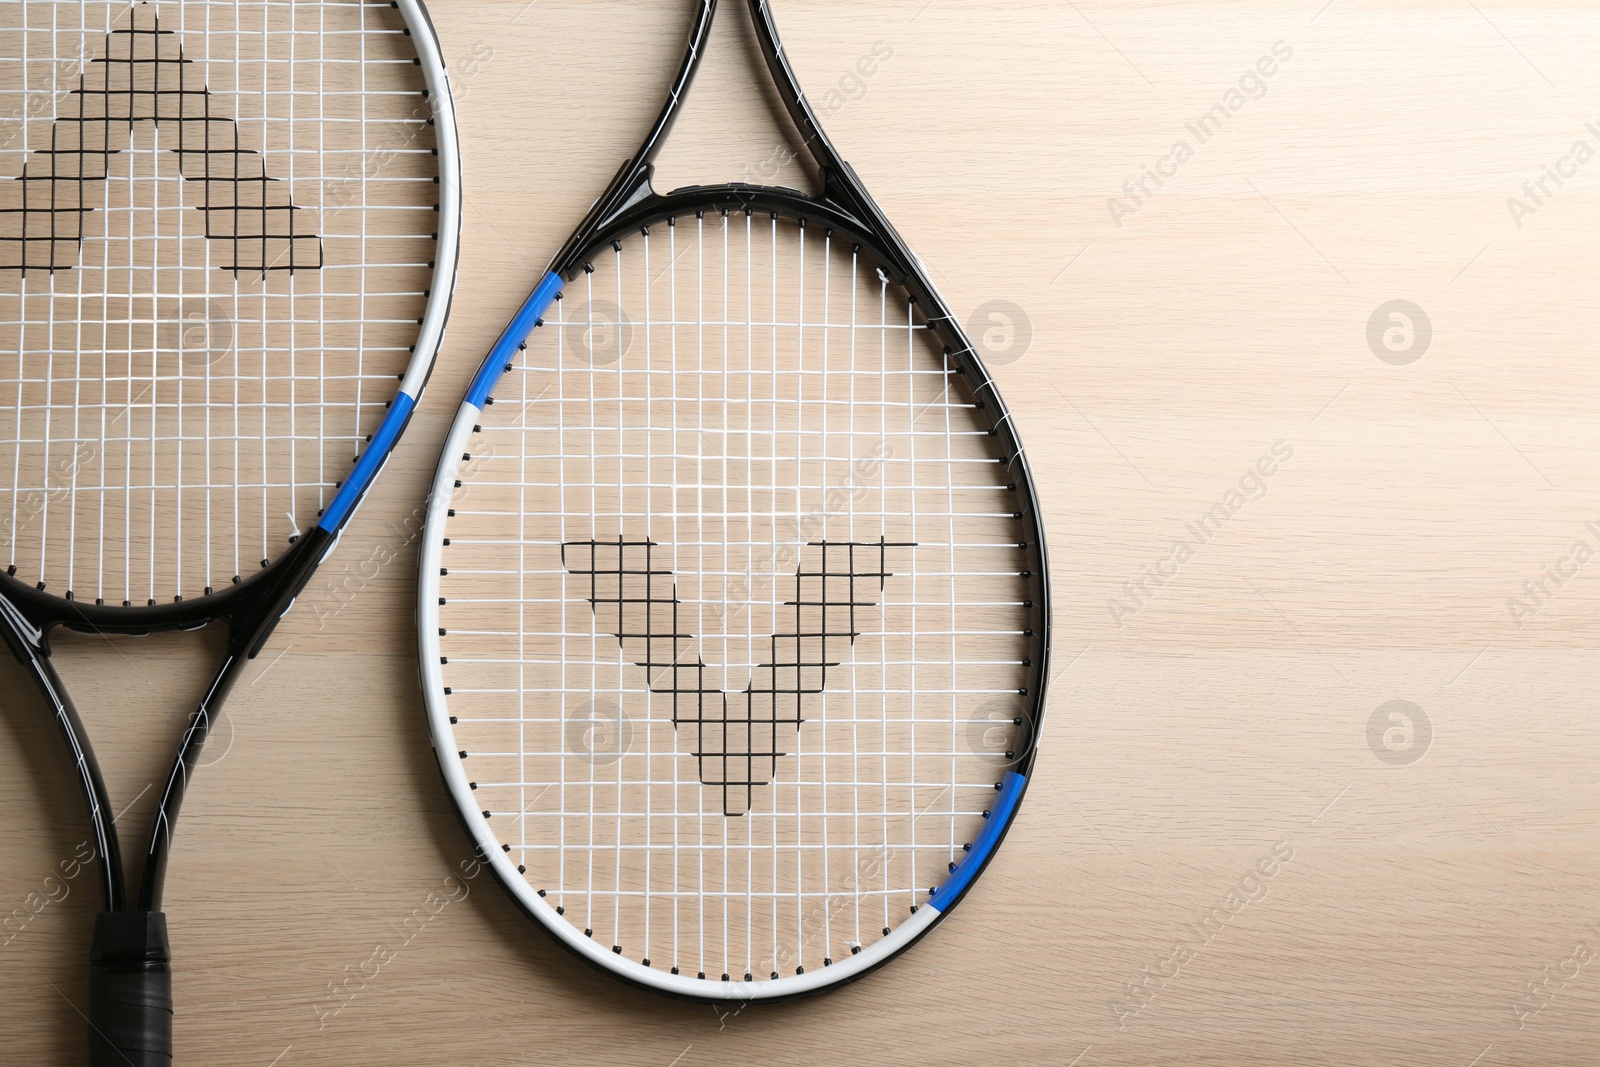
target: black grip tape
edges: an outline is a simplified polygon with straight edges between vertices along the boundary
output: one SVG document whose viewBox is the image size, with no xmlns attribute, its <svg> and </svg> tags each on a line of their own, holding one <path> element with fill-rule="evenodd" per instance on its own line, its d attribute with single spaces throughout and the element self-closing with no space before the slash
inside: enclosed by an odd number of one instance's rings
<svg viewBox="0 0 1600 1067">
<path fill-rule="evenodd" d="M 89 1011 L 89 1067 L 170 1067 L 172 1060 L 172 1009 L 170 955 L 165 914 L 157 912 L 112 912 L 99 915 L 92 945 Z"/>
</svg>

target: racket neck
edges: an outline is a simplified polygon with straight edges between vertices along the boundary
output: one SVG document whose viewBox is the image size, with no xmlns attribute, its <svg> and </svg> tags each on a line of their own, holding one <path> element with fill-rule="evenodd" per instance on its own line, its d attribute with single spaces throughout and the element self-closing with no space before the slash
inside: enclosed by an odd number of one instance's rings
<svg viewBox="0 0 1600 1067">
<path fill-rule="evenodd" d="M 630 206 L 651 197 L 655 161 L 666 143 L 709 45 L 710 34 L 715 19 L 717 0 L 699 0 L 682 62 L 661 111 L 647 136 L 634 156 L 623 163 L 604 191 L 594 202 L 586 216 L 552 261 L 549 271 L 567 278 L 580 267 L 597 235 L 609 229 L 613 220 Z"/>
<path fill-rule="evenodd" d="M 256 657 L 336 540 L 337 535 L 318 526 L 302 535 L 284 558 L 277 563 L 278 577 L 261 595 L 244 602 L 236 614 L 228 620 L 230 632 L 226 658 L 189 721 L 162 795 L 141 876 L 140 909 L 153 912 L 160 910 L 173 831 L 189 783 L 210 730 L 215 712 L 219 710 L 251 659 Z"/>
<path fill-rule="evenodd" d="M 787 57 L 767 0 L 748 0 L 749 13 L 764 60 L 790 118 L 820 170 L 822 178 L 822 200 L 837 206 L 860 220 L 868 231 L 879 236 L 887 266 L 897 275 L 916 279 L 929 296 L 935 295 L 933 288 L 906 244 L 850 166 L 838 152 L 811 106 Z M 942 303 L 936 311 L 943 313 Z M 929 308 L 930 318 L 936 310 Z"/>
<path fill-rule="evenodd" d="M 727 186 L 676 190 L 663 196 L 654 189 L 655 163 L 685 102 L 707 50 L 716 13 L 717 0 L 700 0 L 683 60 L 661 112 L 635 156 L 624 163 L 550 265 L 550 272 L 570 280 L 606 237 L 623 227 L 623 219 L 659 215 L 657 208 L 675 200 L 734 200 L 734 207 L 759 209 L 767 199 L 791 200 L 801 195 L 786 189 L 739 184 Z M 838 153 L 804 95 L 783 48 L 767 0 L 748 0 L 748 10 L 766 66 L 794 127 L 819 170 L 822 193 L 812 204 L 840 219 L 847 228 L 869 235 L 894 280 L 914 279 L 913 287 L 933 318 L 949 315 L 916 259 L 848 163 Z"/>
<path fill-rule="evenodd" d="M 147 632 L 224 622 L 229 630 L 226 658 L 188 723 L 164 789 L 140 877 L 139 909 L 159 910 L 173 828 L 190 778 L 203 748 L 214 714 L 231 691 L 249 660 L 254 658 L 334 543 L 337 535 L 316 527 L 304 534 L 272 568 L 238 587 L 218 603 L 173 621 L 173 606 L 120 611 L 78 606 L 27 589 L 12 581 L 0 591 L 0 634 L 20 662 L 26 664 L 50 707 L 73 758 L 82 793 L 88 805 L 105 912 L 122 911 L 131 904 L 112 802 L 87 729 L 50 657 L 50 629 L 64 624 L 99 634 Z"/>
<path fill-rule="evenodd" d="M 651 130 L 629 167 L 635 172 L 646 170 L 652 165 L 662 149 L 678 116 L 709 45 L 710 34 L 715 19 L 717 0 L 699 0 L 684 57 L 662 110 Z"/>
<path fill-rule="evenodd" d="M 152 829 L 140 879 L 139 910 L 145 912 L 160 912 L 162 905 L 165 878 L 173 834 L 188 784 L 191 779 L 213 722 L 213 715 L 219 709 L 238 680 L 251 657 L 235 651 L 230 651 L 190 720 L 165 785 Z"/>
<path fill-rule="evenodd" d="M 806 146 L 825 175 L 837 174 L 845 165 L 809 104 L 789 63 L 777 31 L 767 0 L 748 0 L 750 16 L 764 60 L 787 111 Z"/>
<path fill-rule="evenodd" d="M 95 850 L 93 861 L 99 876 L 105 911 L 119 910 L 125 903 L 125 886 L 120 846 L 114 825 L 114 811 L 104 779 L 85 726 L 64 685 L 49 658 L 44 631 L 31 625 L 8 599 L 0 595 L 0 611 L 5 617 L 0 632 L 20 662 L 26 664 L 54 714 L 59 728 L 73 756 L 75 770 L 80 780 L 80 790 L 88 805 Z"/>
</svg>

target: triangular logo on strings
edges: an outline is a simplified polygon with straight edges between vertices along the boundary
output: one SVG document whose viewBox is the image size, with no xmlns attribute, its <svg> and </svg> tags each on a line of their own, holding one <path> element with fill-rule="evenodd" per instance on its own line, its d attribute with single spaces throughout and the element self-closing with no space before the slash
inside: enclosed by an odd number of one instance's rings
<svg viewBox="0 0 1600 1067">
<path fill-rule="evenodd" d="M 912 543 L 820 541 L 807 545 L 793 578 L 793 598 L 782 603 L 794 613 L 789 630 L 769 636 L 767 661 L 753 668 L 745 690 L 733 694 L 709 685 L 697 637 L 685 631 L 673 573 L 665 564 L 672 552 L 651 539 L 568 542 L 561 547 L 566 571 L 586 582 L 597 626 L 617 637 L 625 658 L 646 669 L 650 693 L 671 698 L 674 724 L 698 763 L 701 784 L 722 789 L 724 815 L 741 816 L 751 808 L 753 788 L 773 782 L 779 758 L 788 755 L 802 723 L 818 714 L 831 669 L 839 667 L 871 614 L 876 612 L 889 572 L 890 553 L 916 547 Z"/>
<path fill-rule="evenodd" d="M 218 114 L 219 98 L 207 89 L 203 72 L 185 55 L 177 34 L 161 28 L 154 8 L 142 3 L 132 9 L 129 26 L 112 30 L 52 123 L 49 148 L 33 151 L 17 179 L 0 182 L 0 270 L 68 270 L 79 264 L 85 221 L 102 198 L 93 190 L 108 178 L 111 159 L 130 147 L 137 124 L 148 123 L 175 130 L 174 147 L 183 179 L 201 186 L 206 238 L 224 247 L 219 268 L 235 272 L 320 269 L 324 261 L 314 213 L 293 204 L 287 185 L 266 173 L 262 153 L 241 146 L 240 128 L 233 116 Z"/>
</svg>

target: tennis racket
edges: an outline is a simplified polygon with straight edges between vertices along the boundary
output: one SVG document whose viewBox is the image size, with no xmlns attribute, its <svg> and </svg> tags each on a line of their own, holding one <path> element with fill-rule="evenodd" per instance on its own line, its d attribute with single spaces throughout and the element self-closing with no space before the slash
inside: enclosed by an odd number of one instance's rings
<svg viewBox="0 0 1600 1067">
<path fill-rule="evenodd" d="M 916 259 L 827 138 L 797 84 L 765 0 L 748 4 L 772 79 L 821 176 L 821 196 L 742 183 L 655 192 L 652 168 L 705 54 L 717 4 L 700 0 L 682 67 L 641 150 L 622 167 L 489 354 L 454 422 L 438 471 L 423 542 L 419 617 L 422 674 L 437 760 L 480 853 L 524 910 L 579 956 L 643 987 L 707 1000 L 773 998 L 819 990 L 875 969 L 926 934 L 969 890 L 1014 821 L 1034 762 L 1047 676 L 1049 609 L 1044 540 L 1032 477 L 1010 414 L 968 339 Z"/>
<path fill-rule="evenodd" d="M 163 884 L 178 809 L 217 708 L 327 553 L 404 428 L 439 346 L 456 269 L 460 169 L 446 72 L 425 10 L 419 0 L 325 0 L 242 4 L 229 0 L 5 0 L 0 3 L 0 532 L 0 631 L 53 707 L 89 808 L 105 910 L 95 926 L 88 1011 L 91 1064 L 170 1064 L 172 1005 Z M 139 869 L 126 872 L 106 788 L 87 734 L 50 657 L 52 632 L 141 633 L 226 625 L 226 657 L 184 732 Z"/>
</svg>

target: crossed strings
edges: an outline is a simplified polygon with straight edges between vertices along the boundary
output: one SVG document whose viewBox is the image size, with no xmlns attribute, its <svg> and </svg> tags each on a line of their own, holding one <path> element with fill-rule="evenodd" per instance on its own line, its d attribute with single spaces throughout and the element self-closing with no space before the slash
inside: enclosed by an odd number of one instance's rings
<svg viewBox="0 0 1600 1067">
<path fill-rule="evenodd" d="M 0 14 L 8 56 L 0 99 L 19 114 L 0 177 L 0 548 L 13 575 L 58 595 L 135 607 L 210 594 L 269 565 L 309 526 L 375 425 L 409 362 L 434 269 L 439 175 L 421 72 L 405 53 L 403 17 L 386 3 L 238 3 L 188 1 L 158 10 L 156 4 L 11 3 Z"/>
<path fill-rule="evenodd" d="M 142 4 L 132 9 L 130 27 L 113 30 L 104 41 L 104 54 L 93 59 L 71 96 L 75 113 L 58 114 L 51 130 L 49 148 L 37 150 L 16 181 L 0 183 L 0 270 L 67 270 L 78 264 L 85 217 L 95 210 L 85 183 L 107 181 L 110 158 L 129 145 L 135 124 L 144 121 L 177 126 L 176 153 L 183 178 L 202 186 L 206 236 L 229 247 L 219 268 L 239 273 L 322 268 L 322 243 L 283 184 L 267 174 L 260 153 L 240 147 L 240 129 L 233 117 L 216 114 L 216 98 L 192 72 L 176 33 L 161 29 L 154 9 Z"/>
<path fill-rule="evenodd" d="M 822 541 L 809 544 L 794 577 L 794 599 L 782 603 L 793 610 L 791 629 L 768 637 L 768 661 L 753 668 L 749 683 L 734 704 L 743 706 L 743 715 L 730 711 L 728 692 L 707 686 L 695 636 L 682 631 L 674 572 L 658 564 L 658 542 L 620 538 L 615 541 L 567 542 L 561 548 L 566 571 L 588 579 L 596 624 L 616 636 L 625 655 L 648 672 L 650 692 L 671 697 L 674 727 L 687 738 L 703 784 L 721 789 L 724 816 L 741 816 L 751 808 L 753 787 L 769 785 L 776 776 L 777 764 L 826 689 L 828 669 L 838 667 L 861 631 L 864 614 L 878 607 L 878 600 L 863 599 L 869 581 L 881 592 L 892 573 L 887 569 L 889 550 L 914 548 L 911 543 Z"/>
</svg>

